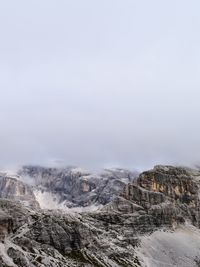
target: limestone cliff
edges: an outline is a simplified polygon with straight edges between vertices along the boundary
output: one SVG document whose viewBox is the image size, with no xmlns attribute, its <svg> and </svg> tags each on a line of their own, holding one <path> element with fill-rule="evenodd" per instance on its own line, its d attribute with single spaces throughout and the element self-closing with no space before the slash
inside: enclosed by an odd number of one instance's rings
<svg viewBox="0 0 200 267">
<path fill-rule="evenodd" d="M 39 208 L 39 205 L 34 196 L 32 188 L 28 185 L 16 178 L 10 177 L 9 176 L 5 174 L 1 174 L 0 179 L 0 198 L 4 198 L 13 199 L 19 201 L 21 201 L 26 205 L 30 206 L 34 208 Z"/>
</svg>

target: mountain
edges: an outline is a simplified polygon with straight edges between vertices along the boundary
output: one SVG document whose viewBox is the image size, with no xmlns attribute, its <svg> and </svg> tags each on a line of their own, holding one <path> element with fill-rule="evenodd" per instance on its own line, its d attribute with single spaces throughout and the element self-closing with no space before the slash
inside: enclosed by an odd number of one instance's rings
<svg viewBox="0 0 200 267">
<path fill-rule="evenodd" d="M 95 211 L 89 211 L 80 213 L 61 210 L 46 210 L 26 205 L 18 199 L 0 198 L 0 266 L 5 267 L 11 266 L 16 267 L 90 267 L 94 266 L 101 267 L 165 267 L 170 266 L 191 267 L 200 266 L 200 232 L 199 227 L 200 223 L 199 210 L 200 171 L 186 168 L 169 166 L 157 166 L 151 170 L 141 173 L 138 178 L 125 185 L 119 194 L 101 208 Z"/>
<path fill-rule="evenodd" d="M 37 166 L 24 166 L 18 173 L 22 179 L 22 181 L 29 181 L 34 187 L 34 193 L 42 208 L 52 208 L 52 207 L 65 209 L 66 208 L 77 208 L 89 207 L 95 209 L 110 202 L 114 196 L 118 195 L 125 185 L 133 180 L 138 174 L 136 171 L 131 171 L 123 169 L 107 169 L 100 173 L 96 174 L 77 168 L 72 167 L 62 168 L 49 168 Z"/>
</svg>

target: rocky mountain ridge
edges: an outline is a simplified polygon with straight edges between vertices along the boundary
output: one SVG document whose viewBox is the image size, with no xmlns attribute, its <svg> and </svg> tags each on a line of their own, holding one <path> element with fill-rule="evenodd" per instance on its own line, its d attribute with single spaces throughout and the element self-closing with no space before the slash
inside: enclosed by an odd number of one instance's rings
<svg viewBox="0 0 200 267">
<path fill-rule="evenodd" d="M 79 168 L 70 167 L 64 168 L 51 168 L 36 166 L 24 166 L 18 173 L 22 180 L 26 182 L 28 180 L 34 188 L 35 195 L 40 203 L 46 197 L 54 199 L 57 204 L 56 207 L 68 208 L 79 207 L 101 206 L 111 202 L 114 196 L 118 195 L 125 185 L 133 180 L 138 174 L 138 172 L 121 169 L 108 169 L 96 174 Z M 48 205 L 46 205 L 47 209 Z"/>
<path fill-rule="evenodd" d="M 157 166 L 152 170 L 144 172 L 135 180 L 125 186 L 119 195 L 115 196 L 113 200 L 105 205 L 99 210 L 91 212 L 75 213 L 70 213 L 62 211 L 49 211 L 27 206 L 16 200 L 1 198 L 0 203 L 0 266 L 5 267 L 11 266 L 16 267 L 76 267 L 90 267 L 94 266 L 101 267 L 137 267 L 141 266 L 150 267 L 166 266 L 197 267 L 200 263 L 200 252 L 199 209 L 200 171 L 170 166 Z M 176 246 L 169 243 L 172 239 Z"/>
</svg>

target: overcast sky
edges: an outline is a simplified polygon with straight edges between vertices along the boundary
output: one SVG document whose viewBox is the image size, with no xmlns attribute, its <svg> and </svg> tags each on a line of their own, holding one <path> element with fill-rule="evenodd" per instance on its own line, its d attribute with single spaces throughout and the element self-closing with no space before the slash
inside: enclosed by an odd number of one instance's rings
<svg viewBox="0 0 200 267">
<path fill-rule="evenodd" d="M 116 166 L 136 168 L 147 168 L 159 163 L 188 165 L 200 162 L 200 15 L 200 2 L 181 0 L 156 1 L 120 0 L 36 0 L 32 1 L 22 0 L 14 0 L 6 1 L 0 0 L 0 138 L 0 166 L 27 163 L 38 163 L 43 164 L 56 161 L 93 168 Z"/>
</svg>

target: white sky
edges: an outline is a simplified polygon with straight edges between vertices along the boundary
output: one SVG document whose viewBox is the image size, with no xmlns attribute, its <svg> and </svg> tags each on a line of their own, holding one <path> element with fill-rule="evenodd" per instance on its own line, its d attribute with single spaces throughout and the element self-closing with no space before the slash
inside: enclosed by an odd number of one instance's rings
<svg viewBox="0 0 200 267">
<path fill-rule="evenodd" d="M 92 168 L 108 166 L 117 166 L 144 168 L 160 163 L 189 164 L 200 162 L 200 126 L 199 122 L 200 108 L 200 28 L 200 1 L 170 0 L 166 1 L 106 0 L 97 1 L 91 0 L 36 0 L 32 1 L 18 0 L 0 1 L 0 124 L 0 165 L 7 165 L 29 163 L 43 163 L 60 160 L 67 164 L 79 165 Z"/>
</svg>

